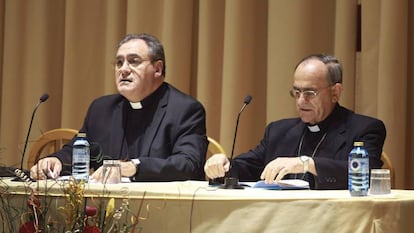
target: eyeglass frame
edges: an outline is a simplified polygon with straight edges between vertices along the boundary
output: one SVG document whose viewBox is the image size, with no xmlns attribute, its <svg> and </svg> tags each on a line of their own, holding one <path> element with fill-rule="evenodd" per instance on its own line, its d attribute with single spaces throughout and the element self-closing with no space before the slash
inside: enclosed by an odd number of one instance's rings
<svg viewBox="0 0 414 233">
<path fill-rule="evenodd" d="M 151 63 L 154 61 L 151 59 L 144 59 L 139 56 L 140 55 L 134 54 L 130 54 L 125 57 L 121 56 L 116 57 L 114 63 L 114 68 L 118 70 L 122 68 L 123 67 L 125 62 L 127 62 L 127 65 L 131 68 L 135 68 L 142 64 L 143 62 L 148 61 Z"/>
<path fill-rule="evenodd" d="M 303 95 L 304 98 L 307 99 L 312 99 L 316 97 L 319 93 L 325 89 L 326 89 L 335 85 L 336 84 L 332 84 L 318 90 L 317 90 L 310 88 L 303 89 L 292 87 L 294 88 L 289 91 L 291 97 L 298 99 Z"/>
</svg>

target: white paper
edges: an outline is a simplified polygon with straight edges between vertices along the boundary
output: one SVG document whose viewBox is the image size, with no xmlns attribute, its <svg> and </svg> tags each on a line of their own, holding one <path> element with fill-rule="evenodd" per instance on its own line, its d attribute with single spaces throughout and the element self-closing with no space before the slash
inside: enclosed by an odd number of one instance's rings
<svg viewBox="0 0 414 233">
<path fill-rule="evenodd" d="M 309 183 L 306 181 L 298 179 L 288 179 L 284 180 L 280 180 L 278 183 L 267 184 L 263 181 L 259 181 L 255 183 L 252 186 L 252 188 L 258 188 L 275 190 L 292 189 L 309 189 Z"/>
</svg>

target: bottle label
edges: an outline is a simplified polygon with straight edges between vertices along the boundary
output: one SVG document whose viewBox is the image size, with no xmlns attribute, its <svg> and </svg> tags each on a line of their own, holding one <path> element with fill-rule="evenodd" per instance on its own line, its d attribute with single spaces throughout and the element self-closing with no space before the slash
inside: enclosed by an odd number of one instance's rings
<svg viewBox="0 0 414 233">
<path fill-rule="evenodd" d="M 366 196 L 369 188 L 369 160 L 367 152 L 361 147 L 358 147 L 353 149 L 349 155 L 348 171 L 349 179 L 348 186 L 352 196 Z"/>
<path fill-rule="evenodd" d="M 73 162 L 88 162 L 89 160 L 89 150 L 86 148 L 73 148 Z"/>
<path fill-rule="evenodd" d="M 83 140 L 81 145 L 77 144 L 77 140 L 74 144 L 73 150 L 72 165 L 72 176 L 77 180 L 84 180 L 87 182 L 89 178 L 90 156 L 89 144 L 87 143 L 88 142 Z M 82 143 L 86 142 L 86 144 Z"/>
</svg>

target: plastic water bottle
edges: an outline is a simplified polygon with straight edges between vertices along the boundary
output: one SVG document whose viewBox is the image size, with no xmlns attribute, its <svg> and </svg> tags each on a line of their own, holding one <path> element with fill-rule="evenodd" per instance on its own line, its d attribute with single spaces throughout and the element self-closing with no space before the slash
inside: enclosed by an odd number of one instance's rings
<svg viewBox="0 0 414 233">
<path fill-rule="evenodd" d="M 72 175 L 76 181 L 85 180 L 83 181 L 88 182 L 89 177 L 90 159 L 90 145 L 86 138 L 86 134 L 84 133 L 78 133 L 75 141 L 73 145 L 72 160 Z"/>
<path fill-rule="evenodd" d="M 368 154 L 364 147 L 364 143 L 358 141 L 354 143 L 354 147 L 349 154 L 348 165 L 348 186 L 351 196 L 366 196 L 368 192 L 369 188 L 369 159 Z"/>
</svg>

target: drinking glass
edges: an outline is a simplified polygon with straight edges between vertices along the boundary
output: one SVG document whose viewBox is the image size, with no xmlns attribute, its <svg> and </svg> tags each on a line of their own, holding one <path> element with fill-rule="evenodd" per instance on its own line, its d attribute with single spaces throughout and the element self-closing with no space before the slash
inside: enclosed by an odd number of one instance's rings
<svg viewBox="0 0 414 233">
<path fill-rule="evenodd" d="M 104 160 L 103 163 L 103 178 L 104 176 L 103 183 L 106 184 L 113 184 L 120 183 L 121 181 L 121 165 L 120 160 Z"/>
<path fill-rule="evenodd" d="M 390 174 L 390 170 L 388 169 L 371 169 L 370 184 L 370 194 L 374 195 L 387 194 L 391 193 Z"/>
</svg>

